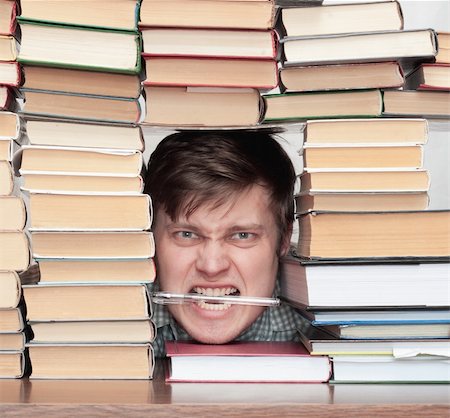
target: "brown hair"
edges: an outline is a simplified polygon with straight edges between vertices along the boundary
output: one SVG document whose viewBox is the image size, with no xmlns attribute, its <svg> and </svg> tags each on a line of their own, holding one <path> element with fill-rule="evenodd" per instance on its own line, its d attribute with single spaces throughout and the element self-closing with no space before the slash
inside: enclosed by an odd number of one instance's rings
<svg viewBox="0 0 450 418">
<path fill-rule="evenodd" d="M 189 217 L 198 207 L 207 202 L 219 206 L 227 201 L 230 197 L 256 184 L 263 186 L 269 193 L 272 210 L 279 230 L 280 240 L 290 231 L 294 217 L 293 191 L 295 180 L 295 172 L 290 158 L 271 134 L 263 131 L 188 131 L 171 134 L 159 143 L 149 160 L 144 192 L 151 195 L 155 211 L 161 207 L 174 221 L 182 213 Z"/>
</svg>

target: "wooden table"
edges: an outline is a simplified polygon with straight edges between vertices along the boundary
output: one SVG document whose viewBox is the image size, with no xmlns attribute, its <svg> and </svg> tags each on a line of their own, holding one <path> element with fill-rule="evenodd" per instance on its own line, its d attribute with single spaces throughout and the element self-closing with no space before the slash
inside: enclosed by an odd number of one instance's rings
<svg viewBox="0 0 450 418">
<path fill-rule="evenodd" d="M 0 380 L 0 417 L 36 416 L 49 417 L 74 416 L 98 417 L 127 416 L 152 418 L 165 417 L 249 417 L 306 417 L 310 418 L 321 417 L 387 417 L 391 418 L 402 417 L 413 418 L 450 417 L 450 386 L 438 384 L 286 384 L 181 383 L 165 384 L 163 364 L 158 361 L 153 381 L 71 380 Z"/>
</svg>

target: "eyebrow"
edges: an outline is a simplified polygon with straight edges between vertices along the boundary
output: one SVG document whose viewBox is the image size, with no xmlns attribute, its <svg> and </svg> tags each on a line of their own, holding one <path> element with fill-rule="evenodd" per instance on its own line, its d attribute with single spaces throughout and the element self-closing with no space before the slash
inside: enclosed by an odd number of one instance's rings
<svg viewBox="0 0 450 418">
<path fill-rule="evenodd" d="M 227 229 L 227 233 L 232 233 L 244 231 L 262 231 L 265 229 L 263 225 L 255 223 L 248 223 L 250 224 L 235 225 Z M 168 225 L 168 229 L 184 229 L 191 230 L 195 232 L 201 231 L 199 230 L 201 229 L 189 223 L 181 222 L 174 222 Z"/>
</svg>

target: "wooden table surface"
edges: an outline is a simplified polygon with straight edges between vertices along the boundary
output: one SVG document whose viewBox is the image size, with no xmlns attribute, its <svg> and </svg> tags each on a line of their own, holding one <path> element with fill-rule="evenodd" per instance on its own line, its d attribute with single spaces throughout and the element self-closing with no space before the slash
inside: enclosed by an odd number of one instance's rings
<svg viewBox="0 0 450 418">
<path fill-rule="evenodd" d="M 51 417 L 74 416 L 102 417 L 119 416 L 148 417 L 240 417 L 331 417 L 409 417 L 431 418 L 436 417 L 450 417 L 450 386 L 441 384 L 266 384 L 208 383 L 165 383 L 163 365 L 158 361 L 153 381 L 77 380 L 0 380 L 0 417 L 36 416 Z"/>
</svg>

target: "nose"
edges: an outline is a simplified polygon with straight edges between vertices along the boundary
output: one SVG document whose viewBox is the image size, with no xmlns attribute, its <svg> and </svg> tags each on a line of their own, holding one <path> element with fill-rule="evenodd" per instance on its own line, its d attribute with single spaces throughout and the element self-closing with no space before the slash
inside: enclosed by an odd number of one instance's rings
<svg viewBox="0 0 450 418">
<path fill-rule="evenodd" d="M 230 261 L 223 243 L 217 241 L 207 240 L 199 249 L 196 261 L 196 270 L 206 278 L 212 279 L 217 278 L 228 270 L 230 266 Z"/>
</svg>

